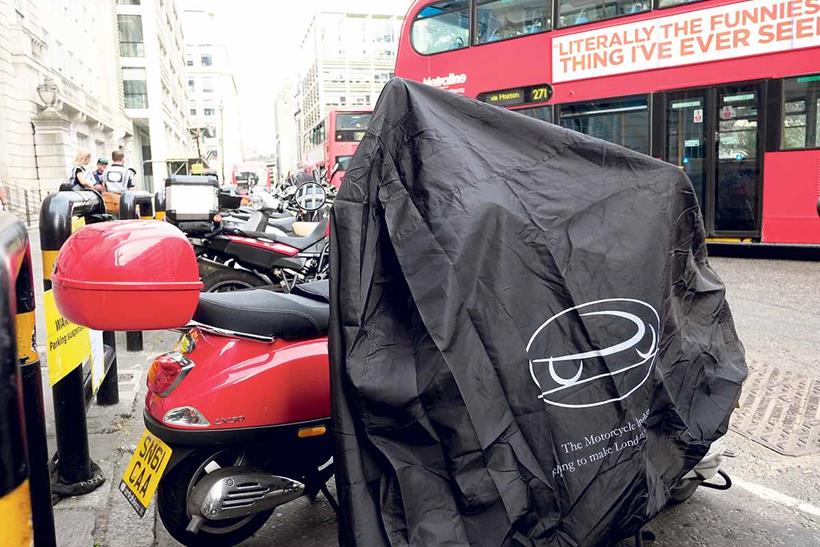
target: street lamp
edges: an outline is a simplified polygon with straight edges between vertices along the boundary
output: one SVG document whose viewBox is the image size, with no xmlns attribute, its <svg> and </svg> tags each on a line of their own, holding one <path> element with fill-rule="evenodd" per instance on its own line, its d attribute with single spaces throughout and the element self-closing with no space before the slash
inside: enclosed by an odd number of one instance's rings
<svg viewBox="0 0 820 547">
<path fill-rule="evenodd" d="M 36 89 L 40 98 L 47 108 L 54 108 L 57 102 L 59 89 L 57 85 L 50 76 L 45 76 L 42 84 L 38 85 Z"/>
</svg>

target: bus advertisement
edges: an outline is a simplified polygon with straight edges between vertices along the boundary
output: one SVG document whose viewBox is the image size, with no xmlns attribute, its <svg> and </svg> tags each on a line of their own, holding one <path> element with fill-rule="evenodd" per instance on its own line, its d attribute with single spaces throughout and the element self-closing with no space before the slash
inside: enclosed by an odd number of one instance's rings
<svg viewBox="0 0 820 547">
<path fill-rule="evenodd" d="M 408 78 L 613 142 L 679 166 L 689 175 L 699 200 L 709 241 L 820 245 L 820 222 L 816 210 L 820 189 L 820 0 L 432 0 L 414 2 L 403 24 L 396 65 L 396 76 Z"/>
<path fill-rule="evenodd" d="M 326 119 L 311 130 L 310 141 L 312 147 L 307 154 L 306 163 L 312 167 L 324 166 L 329 176 L 334 173 L 328 182 L 339 188 L 344 178 L 344 173 L 360 141 L 364 138 L 371 116 L 372 110 L 368 108 L 353 110 L 334 110 L 329 113 Z"/>
</svg>

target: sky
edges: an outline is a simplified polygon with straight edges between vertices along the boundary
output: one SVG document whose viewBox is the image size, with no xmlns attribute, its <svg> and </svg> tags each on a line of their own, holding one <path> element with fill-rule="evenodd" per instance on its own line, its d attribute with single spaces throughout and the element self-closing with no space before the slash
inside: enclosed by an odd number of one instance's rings
<svg viewBox="0 0 820 547">
<path fill-rule="evenodd" d="M 348 0 L 298 0 L 294 2 L 285 2 L 281 0 L 233 0 L 229 2 L 219 2 L 221 10 L 218 16 L 224 25 L 224 40 L 233 68 L 240 97 L 243 138 L 247 152 L 272 152 L 274 148 L 274 101 L 283 84 L 298 73 L 299 46 L 313 15 L 321 11 L 338 10 L 340 5 L 349 10 L 353 6 L 366 9 L 370 6 L 396 5 L 402 8 L 409 7 L 413 0 Z"/>
</svg>

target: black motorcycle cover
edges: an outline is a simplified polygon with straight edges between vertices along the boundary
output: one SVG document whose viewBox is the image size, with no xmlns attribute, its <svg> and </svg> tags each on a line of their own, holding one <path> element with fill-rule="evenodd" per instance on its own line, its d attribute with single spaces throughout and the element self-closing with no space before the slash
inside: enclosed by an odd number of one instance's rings
<svg viewBox="0 0 820 547">
<path fill-rule="evenodd" d="M 692 186 L 681 169 L 621 147 L 527 117 L 412 82 L 393 79 L 381 94 L 367 133 L 349 167 L 333 209 L 330 354 L 338 488 L 341 503 L 340 538 L 343 545 L 600 545 L 633 534 L 665 506 L 671 485 L 693 467 L 725 431 L 746 374 L 743 347 L 737 337 L 721 281 L 708 265 L 701 217 Z"/>
</svg>

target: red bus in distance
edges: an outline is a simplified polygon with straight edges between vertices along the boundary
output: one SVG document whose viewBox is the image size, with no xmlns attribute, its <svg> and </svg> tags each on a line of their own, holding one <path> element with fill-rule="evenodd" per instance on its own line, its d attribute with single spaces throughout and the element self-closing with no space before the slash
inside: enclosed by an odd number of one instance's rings
<svg viewBox="0 0 820 547">
<path fill-rule="evenodd" d="M 329 182 L 338 188 L 341 184 L 348 164 L 360 142 L 364 138 L 372 113 L 372 109 L 367 108 L 352 110 L 334 110 L 330 112 L 325 120 L 313 128 L 309 137 L 313 146 L 307 154 L 306 163 L 311 166 L 325 166 L 328 178 L 338 163 L 338 168 Z"/>
<path fill-rule="evenodd" d="M 396 75 L 474 98 L 598 137 L 680 166 L 690 177 L 701 205 L 707 234 L 712 242 L 736 241 L 778 244 L 820 244 L 820 220 L 816 209 L 820 188 L 820 0 L 526 0 L 419 0 L 412 5 L 403 24 L 397 57 Z"/>
</svg>

